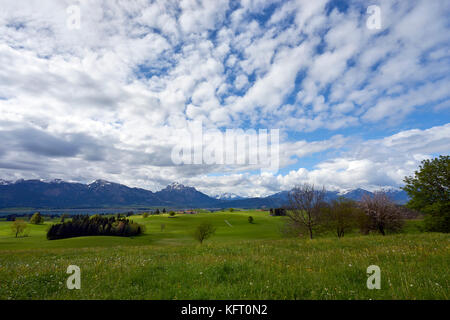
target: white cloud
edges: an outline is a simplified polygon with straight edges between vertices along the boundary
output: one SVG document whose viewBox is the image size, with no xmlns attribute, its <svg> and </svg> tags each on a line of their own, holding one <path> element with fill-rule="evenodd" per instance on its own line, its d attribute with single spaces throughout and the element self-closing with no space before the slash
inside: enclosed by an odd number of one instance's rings
<svg viewBox="0 0 450 320">
<path fill-rule="evenodd" d="M 255 195 L 287 188 L 297 181 L 309 180 L 339 188 L 353 186 L 398 185 L 403 175 L 410 172 L 424 156 L 448 152 L 448 126 L 441 125 L 448 115 L 450 96 L 450 61 L 447 23 L 450 5 L 425 0 L 409 1 L 380 0 L 384 29 L 377 33 L 365 28 L 364 2 L 352 1 L 345 12 L 336 8 L 327 15 L 328 1 L 242 1 L 238 7 L 226 1 L 81 1 L 81 30 L 69 30 L 66 25 L 66 9 L 73 1 L 5 1 L 1 3 L 0 23 L 0 132 L 7 140 L 0 148 L 0 178 L 61 178 L 84 181 L 102 178 L 154 189 L 176 180 L 213 190 Z M 295 167 L 291 172 L 275 176 L 241 173 L 256 167 L 228 167 L 212 166 L 174 167 L 170 158 L 171 146 L 187 138 L 176 135 L 176 129 L 183 128 L 194 119 L 203 121 L 206 128 L 282 128 L 281 165 Z M 404 119 L 418 121 L 425 112 L 431 119 L 428 130 L 406 130 L 384 139 L 359 140 L 355 137 L 366 131 L 384 137 L 383 130 L 400 131 L 395 128 L 415 128 Z M 301 168 L 297 159 L 327 152 L 328 161 L 317 158 L 315 168 Z"/>
</svg>

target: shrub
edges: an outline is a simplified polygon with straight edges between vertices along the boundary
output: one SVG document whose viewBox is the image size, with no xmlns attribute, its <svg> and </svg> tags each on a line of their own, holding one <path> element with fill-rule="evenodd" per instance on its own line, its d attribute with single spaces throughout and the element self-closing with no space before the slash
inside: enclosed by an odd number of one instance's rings
<svg viewBox="0 0 450 320">
<path fill-rule="evenodd" d="M 214 226 L 210 223 L 208 222 L 204 222 L 198 226 L 194 232 L 194 238 L 202 244 L 203 242 L 204 241 L 209 238 L 214 234 L 216 230 Z"/>
<path fill-rule="evenodd" d="M 251 216 L 248 217 L 248 222 L 251 224 L 253 224 L 254 220 L 255 219 Z"/>
<path fill-rule="evenodd" d="M 146 218 L 150 215 L 149 214 L 148 212 L 144 212 L 142 216 L 144 217 L 142 218 Z"/>
<path fill-rule="evenodd" d="M 174 217 L 175 216 L 175 212 L 174 211 L 170 211 L 169 214 L 170 217 Z"/>
<path fill-rule="evenodd" d="M 33 224 L 42 224 L 44 221 L 44 219 L 40 213 L 41 212 L 37 212 L 35 213 L 34 213 L 32 217 L 30 219 L 30 223 Z"/>
</svg>

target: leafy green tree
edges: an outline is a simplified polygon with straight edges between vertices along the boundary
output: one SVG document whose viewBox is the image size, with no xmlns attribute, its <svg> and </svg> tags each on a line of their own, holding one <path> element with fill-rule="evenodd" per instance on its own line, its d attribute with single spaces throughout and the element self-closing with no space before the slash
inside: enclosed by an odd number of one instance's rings
<svg viewBox="0 0 450 320">
<path fill-rule="evenodd" d="M 445 232 L 448 233 L 450 229 L 450 156 L 440 156 L 431 160 L 427 159 L 423 161 L 413 176 L 405 177 L 404 182 L 407 184 L 403 188 L 411 198 L 407 205 L 410 208 L 423 212 L 426 215 L 424 221 L 426 230 L 431 231 Z"/>
<path fill-rule="evenodd" d="M 347 232 L 358 226 L 358 222 L 360 221 L 360 217 L 365 214 L 357 205 L 354 201 L 342 197 L 332 201 L 328 208 L 326 210 L 326 215 L 325 219 L 328 228 L 336 232 L 336 235 L 340 238 L 344 236 Z"/>
<path fill-rule="evenodd" d="M 163 214 L 166 213 L 166 209 L 164 207 L 162 211 Z"/>
<path fill-rule="evenodd" d="M 35 213 L 34 213 L 32 217 L 30 219 L 30 223 L 33 224 L 42 224 L 44 221 L 44 219 L 40 213 L 41 212 L 37 212 Z"/>
<path fill-rule="evenodd" d="M 17 239 L 18 235 L 19 235 L 24 232 L 27 226 L 26 222 L 24 220 L 18 219 L 14 221 L 11 226 L 12 231 L 15 233 L 15 236 Z"/>
<path fill-rule="evenodd" d="M 209 238 L 214 234 L 216 229 L 215 228 L 212 224 L 208 222 L 204 222 L 197 227 L 194 232 L 194 238 L 202 244 L 204 240 L 208 239 Z"/>
</svg>

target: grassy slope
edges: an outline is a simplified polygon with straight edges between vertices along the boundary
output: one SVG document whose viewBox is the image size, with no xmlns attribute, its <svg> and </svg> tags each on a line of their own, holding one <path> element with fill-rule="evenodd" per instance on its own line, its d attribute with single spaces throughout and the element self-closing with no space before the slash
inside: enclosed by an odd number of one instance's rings
<svg viewBox="0 0 450 320">
<path fill-rule="evenodd" d="M 261 212 L 235 212 L 178 216 L 174 219 L 163 216 L 152 216 L 146 219 L 139 217 L 132 218 L 147 225 L 147 235 L 133 238 L 103 237 L 78 238 L 50 241 L 45 240 L 46 226 L 30 226 L 29 237 L 17 239 L 13 238 L 7 222 L 0 222 L 0 299 L 92 299 L 101 298 L 124 299 L 366 299 L 448 299 L 450 283 L 449 274 L 449 252 L 450 236 L 442 234 L 406 234 L 386 236 L 352 236 L 339 240 L 331 237 L 312 240 L 282 239 L 279 232 L 280 217 L 270 217 Z M 197 224 L 204 220 L 212 221 L 217 227 L 217 234 L 203 246 L 196 244 L 189 235 Z M 79 265 L 82 271 L 82 290 L 66 290 L 65 282 L 68 276 L 65 271 L 69 264 Z M 366 286 L 366 267 L 372 264 L 380 266 L 382 274 L 382 290 L 368 290 Z M 252 215 L 256 222 L 253 226 L 247 222 L 248 215 Z M 162 222 L 166 225 L 164 233 L 159 229 Z M 230 228 L 223 220 L 227 221 L 234 226 Z"/>
</svg>

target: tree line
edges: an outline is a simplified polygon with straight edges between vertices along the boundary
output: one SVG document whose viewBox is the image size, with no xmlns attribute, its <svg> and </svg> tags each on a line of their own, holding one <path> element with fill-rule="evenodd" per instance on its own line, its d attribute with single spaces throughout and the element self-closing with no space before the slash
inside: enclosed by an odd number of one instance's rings
<svg viewBox="0 0 450 320">
<path fill-rule="evenodd" d="M 284 215 L 288 218 L 284 231 L 288 233 L 299 234 L 305 233 L 312 239 L 316 233 L 326 230 L 334 230 L 338 237 L 342 237 L 349 231 L 358 227 L 364 235 L 374 231 L 383 235 L 389 232 L 398 232 L 402 229 L 405 218 L 416 210 L 424 214 L 423 231 L 450 232 L 450 156 L 441 156 L 437 158 L 424 160 L 413 176 L 404 178 L 406 184 L 403 188 L 411 198 L 405 207 L 395 204 L 384 191 L 376 192 L 372 195 L 364 195 L 360 202 L 356 202 L 348 199 L 342 198 L 329 202 L 325 201 L 326 195 L 325 188 L 318 189 L 310 184 L 304 184 L 296 187 L 289 192 L 287 208 L 271 209 L 271 215 Z"/>
<path fill-rule="evenodd" d="M 361 201 L 357 202 L 343 197 L 329 202 L 325 200 L 326 196 L 326 192 L 325 188 L 319 189 L 310 184 L 303 184 L 292 189 L 288 196 L 289 203 L 285 209 L 285 214 L 287 218 L 287 222 L 284 231 L 292 234 L 306 234 L 312 239 L 316 233 L 332 230 L 339 238 L 357 227 L 363 234 L 367 234 L 371 232 L 376 232 L 384 235 L 388 232 L 396 232 L 400 231 L 403 225 L 404 215 L 401 207 L 392 202 L 384 192 L 376 192 L 372 195 L 364 195 Z"/>
<path fill-rule="evenodd" d="M 97 236 L 101 235 L 106 236 L 121 236 L 126 237 L 140 235 L 145 231 L 144 226 L 134 222 L 126 218 L 117 217 L 104 217 L 97 215 L 90 217 L 86 215 L 74 215 L 71 221 L 67 221 L 62 223 L 52 225 L 47 232 L 47 239 L 51 240 L 85 236 Z"/>
</svg>

